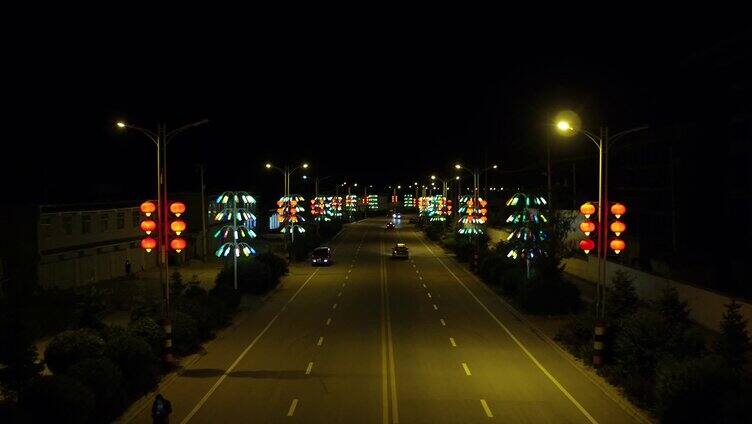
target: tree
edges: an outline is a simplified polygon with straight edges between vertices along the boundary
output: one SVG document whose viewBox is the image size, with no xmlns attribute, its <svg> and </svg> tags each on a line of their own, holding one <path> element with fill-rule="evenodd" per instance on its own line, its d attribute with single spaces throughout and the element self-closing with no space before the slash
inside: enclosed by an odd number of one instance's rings
<svg viewBox="0 0 752 424">
<path fill-rule="evenodd" d="M 715 350 L 734 370 L 742 370 L 746 363 L 746 358 L 752 346 L 749 335 L 747 331 L 747 323 L 744 319 L 740 311 L 741 305 L 733 300 L 727 306 L 721 324 L 721 333 L 715 345 Z"/>
<path fill-rule="evenodd" d="M 130 322 L 128 326 L 129 333 L 144 340 L 150 347 L 154 355 L 160 355 L 162 351 L 165 335 L 163 328 L 152 318 L 148 317 L 142 317 Z"/>
<path fill-rule="evenodd" d="M 628 273 L 618 269 L 612 279 L 612 288 L 606 302 L 606 315 L 610 322 L 618 321 L 636 312 L 639 305 L 639 298 L 636 293 L 633 283 L 634 278 Z"/>
<path fill-rule="evenodd" d="M 667 287 L 663 292 L 657 303 L 658 311 L 664 316 L 666 320 L 679 326 L 686 329 L 690 324 L 689 316 L 690 312 L 687 302 L 680 300 L 676 288 L 672 287 Z"/>
</svg>

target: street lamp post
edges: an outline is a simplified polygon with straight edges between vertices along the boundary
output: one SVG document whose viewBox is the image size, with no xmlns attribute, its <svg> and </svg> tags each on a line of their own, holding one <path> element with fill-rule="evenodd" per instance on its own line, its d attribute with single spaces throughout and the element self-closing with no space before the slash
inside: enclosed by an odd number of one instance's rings
<svg viewBox="0 0 752 424">
<path fill-rule="evenodd" d="M 599 227 L 597 240 L 598 266 L 598 276 L 596 288 L 596 319 L 603 319 L 605 315 L 605 297 L 606 271 L 607 264 L 606 259 L 607 249 L 608 215 L 607 211 L 608 203 L 608 154 L 610 146 L 620 138 L 628 134 L 647 129 L 647 126 L 636 127 L 610 136 L 608 127 L 601 127 L 598 135 L 585 129 L 577 128 L 568 120 L 559 120 L 556 124 L 557 129 L 563 133 L 568 134 L 581 133 L 591 140 L 597 148 L 599 153 L 598 170 L 598 205 L 597 214 Z"/>
<path fill-rule="evenodd" d="M 169 209 L 167 189 L 167 148 L 171 140 L 178 134 L 188 129 L 208 123 L 208 119 L 204 119 L 180 127 L 170 131 L 166 130 L 166 125 L 158 123 L 156 132 L 120 121 L 116 123 L 117 127 L 123 129 L 133 129 L 143 134 L 153 142 L 157 149 L 157 190 L 156 197 L 158 205 L 157 212 L 158 245 L 160 272 L 160 285 L 163 290 L 163 309 L 164 320 L 163 325 L 166 335 L 164 344 L 165 350 L 165 362 L 172 363 L 171 349 L 172 345 L 172 331 L 170 317 L 170 297 L 168 256 L 169 242 Z"/>
<path fill-rule="evenodd" d="M 266 163 L 265 166 L 268 169 L 275 169 L 283 174 L 283 197 L 290 197 L 290 177 L 292 173 L 301 168 L 306 169 L 310 166 L 306 162 L 297 167 L 291 170 L 290 169 L 289 165 L 285 165 L 284 170 L 270 163 Z M 283 236 L 285 250 L 287 250 L 287 237 Z M 294 243 L 294 232 L 290 231 L 292 237 Z M 291 258 L 291 253 L 289 250 L 288 254 Z"/>
</svg>

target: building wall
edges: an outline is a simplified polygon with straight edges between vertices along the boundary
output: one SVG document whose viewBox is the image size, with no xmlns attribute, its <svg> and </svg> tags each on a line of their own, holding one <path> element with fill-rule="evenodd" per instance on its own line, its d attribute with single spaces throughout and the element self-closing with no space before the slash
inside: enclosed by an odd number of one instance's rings
<svg viewBox="0 0 752 424">
<path fill-rule="evenodd" d="M 690 318 L 699 324 L 712 330 L 719 331 L 719 326 L 725 310 L 725 305 L 731 302 L 731 297 L 694 286 L 647 273 L 615 263 L 609 262 L 607 268 L 607 282 L 609 283 L 617 271 L 628 272 L 634 279 L 633 283 L 640 298 L 647 300 L 655 300 L 659 298 L 663 290 L 668 287 L 675 287 L 680 298 L 688 303 L 691 310 Z M 565 272 L 594 283 L 597 279 L 597 259 L 589 255 L 586 260 L 572 258 L 565 260 Z M 737 300 L 742 305 L 741 312 L 747 321 L 748 331 L 752 332 L 752 304 L 743 301 Z"/>
<path fill-rule="evenodd" d="M 38 277 L 39 284 L 45 287 L 70 287 L 125 276 L 125 263 L 130 260 L 132 273 L 156 267 L 156 256 L 154 252 L 148 254 L 140 248 L 140 240 L 143 236 L 139 227 L 141 219 L 138 207 L 129 207 L 75 210 L 74 206 L 65 208 L 53 207 L 42 207 L 39 214 L 37 235 L 39 248 Z"/>
</svg>

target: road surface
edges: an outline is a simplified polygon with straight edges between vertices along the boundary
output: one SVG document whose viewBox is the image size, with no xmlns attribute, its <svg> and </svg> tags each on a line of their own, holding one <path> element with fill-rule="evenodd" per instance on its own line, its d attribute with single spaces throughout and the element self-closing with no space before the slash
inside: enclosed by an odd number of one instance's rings
<svg viewBox="0 0 752 424">
<path fill-rule="evenodd" d="M 511 312 L 509 307 L 404 220 L 395 230 L 385 230 L 385 218 L 374 218 L 350 225 L 331 243 L 335 262 L 331 267 L 294 266 L 282 287 L 259 309 L 243 317 L 208 345 L 206 354 L 189 366 L 162 391 L 173 404 L 172 423 L 294 423 L 578 423 L 587 422 L 612 423 L 635 422 L 635 418 Z M 390 249 L 397 241 L 407 243 L 412 257 L 408 260 L 390 260 Z M 131 422 L 149 423 L 149 408 L 143 409 Z"/>
</svg>

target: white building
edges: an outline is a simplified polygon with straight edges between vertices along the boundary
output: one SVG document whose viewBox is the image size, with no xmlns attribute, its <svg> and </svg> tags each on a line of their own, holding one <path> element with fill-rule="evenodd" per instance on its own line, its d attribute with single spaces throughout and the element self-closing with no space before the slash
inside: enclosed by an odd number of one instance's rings
<svg viewBox="0 0 752 424">
<path fill-rule="evenodd" d="M 40 207 L 37 229 L 39 259 L 38 264 L 38 283 L 45 287 L 57 286 L 62 288 L 116 278 L 126 275 L 126 262 L 130 261 L 131 273 L 155 267 L 157 258 L 154 252 L 146 253 L 140 246 L 140 240 L 145 236 L 140 229 L 141 216 L 137 203 L 115 204 L 73 205 L 49 205 Z"/>
</svg>

